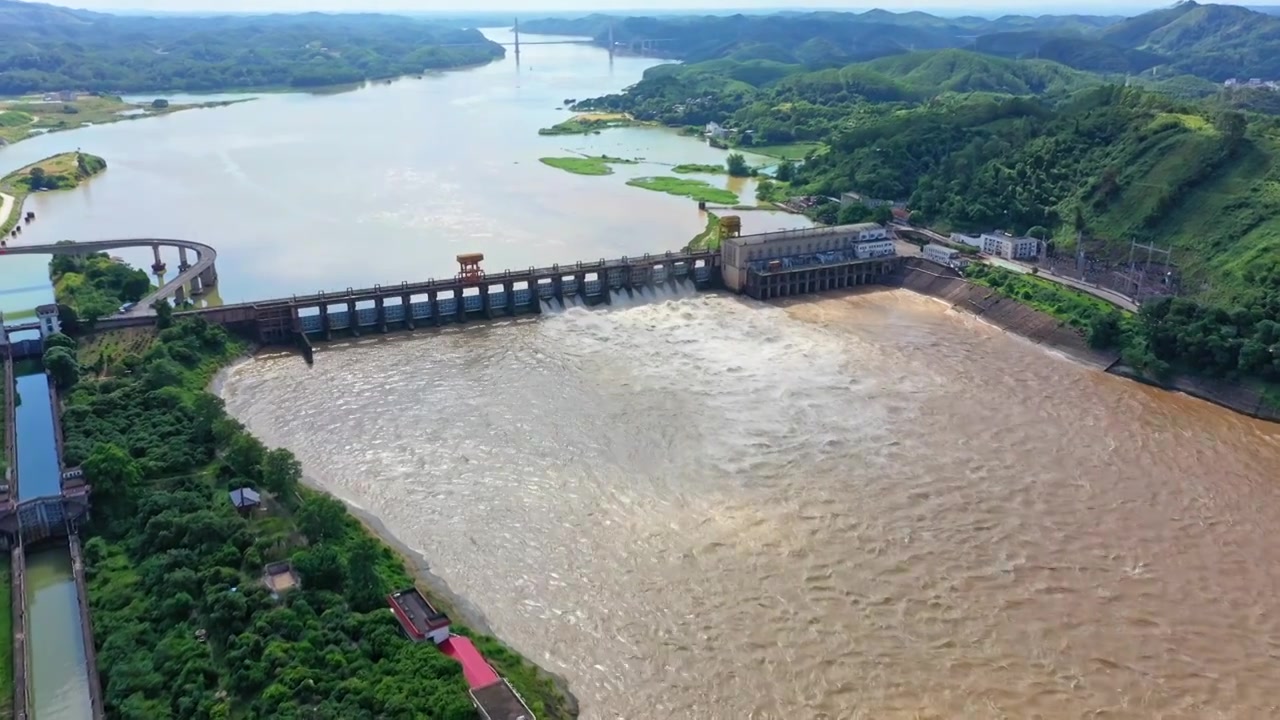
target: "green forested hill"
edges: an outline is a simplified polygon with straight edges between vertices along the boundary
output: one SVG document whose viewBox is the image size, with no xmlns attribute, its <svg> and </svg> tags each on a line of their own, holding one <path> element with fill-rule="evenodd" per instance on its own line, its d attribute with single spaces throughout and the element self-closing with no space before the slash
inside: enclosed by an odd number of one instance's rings
<svg viewBox="0 0 1280 720">
<path fill-rule="evenodd" d="M 961 50 L 945 50 L 937 52 L 924 52 L 896 55 L 867 62 L 863 67 L 926 93 L 949 92 L 991 92 L 1018 95 L 1038 94 L 1075 89 L 1099 83 L 1097 78 L 1055 62 L 1034 60 L 1017 62 Z"/>
<path fill-rule="evenodd" d="M 33 3 L 0 0 L 0 95 L 66 89 L 113 92 L 180 90 L 198 91 L 275 86 L 311 87 L 338 84 L 478 63 L 502 57 L 504 50 L 474 30 L 460 30 L 409 18 L 381 15 L 326 15 L 322 14 L 154 18 L 103 15 Z"/>
<path fill-rule="evenodd" d="M 1230 5 L 1200 4 L 1189 1 L 1172 7 L 1143 14 L 1106 28 L 1100 36 L 1103 41 L 1117 45 L 1157 53 L 1169 59 L 1169 64 L 1180 71 L 1216 80 L 1242 76 L 1269 79 L 1280 77 L 1280 17 Z"/>
<path fill-rule="evenodd" d="M 584 19 L 531 21 L 521 26 L 529 32 L 588 33 L 604 46 L 612 26 L 614 40 L 625 45 L 639 39 L 661 39 L 655 49 L 665 55 L 692 62 L 733 56 L 745 48 L 769 45 L 768 59 L 819 69 L 916 51 L 962 48 L 1013 59 L 1044 59 L 1092 72 L 1125 74 L 1155 71 L 1158 77 L 1187 74 L 1218 82 L 1230 77 L 1280 78 L 1280 16 L 1236 6 L 1188 2 L 1127 18 L 1104 16 L 1008 16 L 992 19 L 972 17 L 944 18 L 920 12 L 797 12 L 763 15 L 644 17 L 593 16 Z"/>
</svg>

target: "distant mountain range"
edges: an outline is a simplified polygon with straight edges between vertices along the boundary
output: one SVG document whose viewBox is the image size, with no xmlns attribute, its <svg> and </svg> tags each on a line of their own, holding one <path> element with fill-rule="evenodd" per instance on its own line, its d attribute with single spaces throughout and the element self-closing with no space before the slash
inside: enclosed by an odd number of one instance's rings
<svg viewBox="0 0 1280 720">
<path fill-rule="evenodd" d="M 1250 8 L 1189 1 L 1133 17 L 1080 15 L 1008 15 L 992 19 L 969 16 L 949 19 L 921 12 L 784 12 L 769 16 L 750 15 L 670 17 L 627 17 L 596 14 L 574 19 L 550 18 L 523 22 L 523 32 L 592 36 L 602 45 L 610 40 L 627 45 L 643 40 L 656 40 L 650 51 L 691 62 L 725 57 L 756 45 L 755 54 L 816 67 L 833 66 L 916 50 L 962 48 L 1007 58 L 1052 60 L 1085 71 L 1111 73 L 1189 74 L 1218 82 L 1234 77 L 1280 78 L 1280 6 Z"/>
</svg>

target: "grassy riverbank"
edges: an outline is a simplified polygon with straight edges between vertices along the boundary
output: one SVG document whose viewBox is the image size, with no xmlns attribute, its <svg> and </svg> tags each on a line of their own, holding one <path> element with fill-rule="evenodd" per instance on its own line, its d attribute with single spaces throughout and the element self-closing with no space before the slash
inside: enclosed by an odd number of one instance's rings
<svg viewBox="0 0 1280 720">
<path fill-rule="evenodd" d="M 703 231 L 694 237 L 684 248 L 687 251 L 711 250 L 720 248 L 721 238 L 720 218 L 715 213 L 706 212 L 707 221 Z"/>
<path fill-rule="evenodd" d="M 825 144 L 816 142 L 799 142 L 786 144 L 753 146 L 739 148 L 753 153 L 782 160 L 802 160 L 812 153 L 818 154 L 826 152 L 828 148 Z"/>
<path fill-rule="evenodd" d="M 13 198 L 7 217 L 0 217 L 0 237 L 6 237 L 21 218 L 23 204 L 27 196 L 33 192 L 72 189 L 106 169 L 106 161 L 100 157 L 76 151 L 54 155 L 28 165 L 0 178 L 0 192 Z"/>
<path fill-rule="evenodd" d="M 539 159 L 543 164 L 575 174 L 593 176 L 608 175 L 614 172 L 610 166 L 614 164 L 638 164 L 636 160 L 600 155 L 602 156 L 554 157 L 544 157 Z"/>
<path fill-rule="evenodd" d="M 0 100 L 0 145 L 16 143 L 37 135 L 83 127 L 160 116 L 191 109 L 220 107 L 248 100 L 223 101 L 187 104 L 157 103 L 136 104 L 128 103 L 118 96 L 100 95 L 81 95 L 69 100 L 54 99 L 47 101 L 40 94 Z"/>
<path fill-rule="evenodd" d="M 206 389 L 216 373 L 248 349 L 219 328 L 197 320 L 182 320 L 165 330 L 112 332 L 80 339 L 81 378 L 64 396 L 65 462 L 82 465 L 96 491 L 94 516 L 85 545 L 88 584 L 105 699 L 110 716 L 159 718 L 412 717 L 458 719 L 475 717 L 460 666 L 429 644 L 410 643 L 386 608 L 385 594 L 414 583 L 405 560 L 368 532 L 337 500 L 301 486 L 301 466 L 288 450 L 268 449 L 225 412 L 222 401 Z M 569 704 L 550 678 L 490 637 L 477 637 L 477 645 L 523 695 L 539 718 L 569 718 Z M 301 587 L 274 599 L 261 583 L 264 563 L 289 560 L 301 578 Z M 263 495 L 263 506 L 243 517 L 230 506 L 227 492 L 237 487 L 253 487 Z M 475 634 L 455 623 L 459 633 Z"/>
<path fill-rule="evenodd" d="M 539 135 L 573 135 L 597 133 L 608 128 L 629 127 L 651 125 L 657 125 L 657 123 L 638 121 L 626 114 L 620 113 L 584 113 L 576 115 L 549 128 L 543 128 L 538 131 Z"/>
<path fill-rule="evenodd" d="M 627 184 L 649 190 L 690 198 L 696 201 L 725 205 L 737 205 L 740 201 L 736 194 L 727 190 L 713 187 L 704 181 L 666 176 L 636 178 L 628 181 Z"/>
</svg>

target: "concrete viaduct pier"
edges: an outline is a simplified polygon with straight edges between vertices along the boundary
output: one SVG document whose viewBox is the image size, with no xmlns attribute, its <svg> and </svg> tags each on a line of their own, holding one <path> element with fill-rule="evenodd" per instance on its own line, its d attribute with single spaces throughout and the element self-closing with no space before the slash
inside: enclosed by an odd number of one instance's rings
<svg viewBox="0 0 1280 720">
<path fill-rule="evenodd" d="M 141 299 L 136 306 L 121 315 L 127 317 L 146 317 L 152 313 L 151 305 L 157 300 L 171 299 L 180 304 L 193 297 L 198 296 L 217 285 L 218 277 L 216 265 L 217 253 L 213 247 L 202 243 L 187 240 L 158 238 L 134 238 L 83 242 L 61 242 L 53 244 L 28 245 L 4 248 L 0 254 L 82 255 L 119 249 L 148 247 L 152 249 L 154 261 L 151 268 L 157 275 L 165 272 L 166 266 L 160 256 L 161 247 L 173 247 L 178 249 L 180 262 L 179 273 L 155 292 Z M 188 253 L 195 253 L 196 259 L 194 263 L 189 262 Z"/>
</svg>

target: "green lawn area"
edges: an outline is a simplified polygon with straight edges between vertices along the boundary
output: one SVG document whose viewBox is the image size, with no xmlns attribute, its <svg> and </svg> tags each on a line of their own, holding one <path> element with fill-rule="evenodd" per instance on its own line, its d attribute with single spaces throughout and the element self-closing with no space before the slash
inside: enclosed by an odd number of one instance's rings
<svg viewBox="0 0 1280 720">
<path fill-rule="evenodd" d="M 666 176 L 636 178 L 628 181 L 627 184 L 649 190 L 687 197 L 700 202 L 729 205 L 736 205 L 740 202 L 738 196 L 730 191 L 713 187 L 704 181 Z"/>
<path fill-rule="evenodd" d="M 811 150 L 819 153 L 826 151 L 826 147 L 823 143 L 809 142 L 745 147 L 739 149 L 747 152 L 780 159 L 800 160 L 805 158 Z"/>
<path fill-rule="evenodd" d="M 13 631 L 12 622 L 10 556 L 6 552 L 0 562 L 0 717 L 10 717 L 12 712 L 13 686 Z"/>
<path fill-rule="evenodd" d="M 709 174 L 723 174 L 727 173 L 727 167 L 723 165 L 695 164 L 681 164 L 673 167 L 672 171 L 676 173 L 685 174 L 692 174 L 696 173 Z"/>
<path fill-rule="evenodd" d="M 596 176 L 613 174 L 612 164 L 636 164 L 637 161 L 621 158 L 616 158 L 602 155 L 598 157 L 591 156 L 575 157 L 544 157 L 539 159 L 543 164 L 575 174 Z"/>
</svg>

